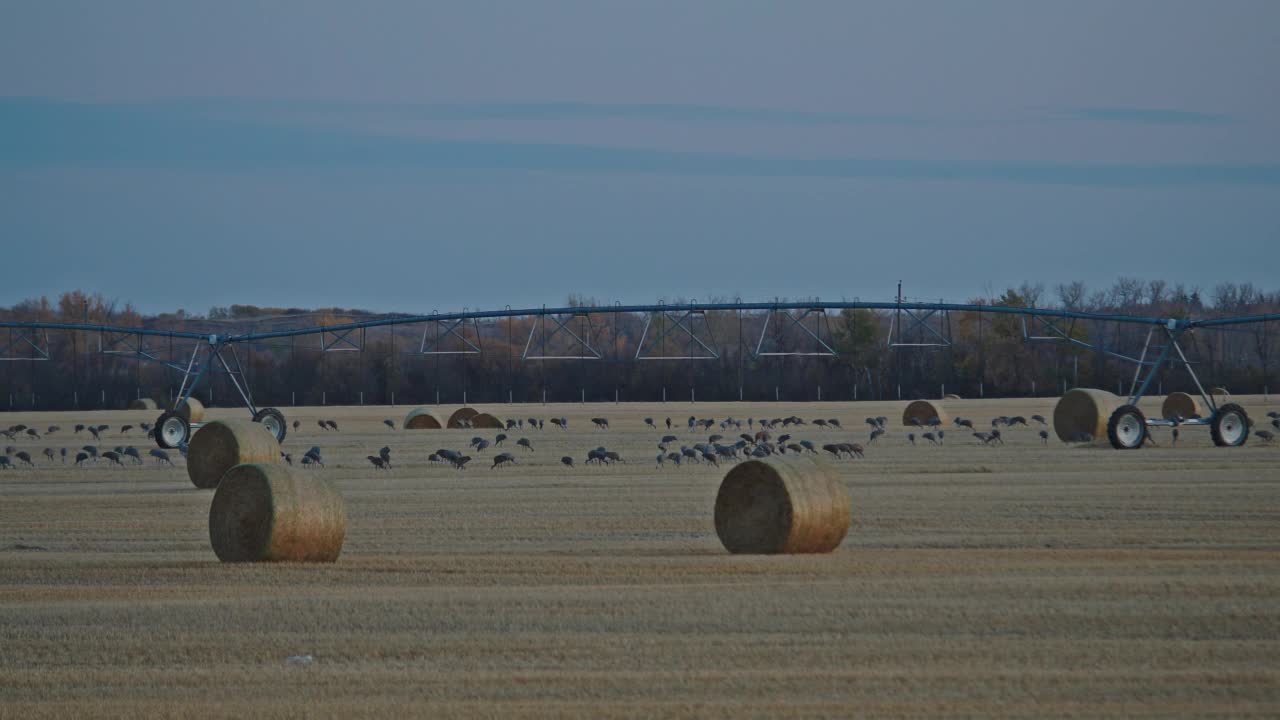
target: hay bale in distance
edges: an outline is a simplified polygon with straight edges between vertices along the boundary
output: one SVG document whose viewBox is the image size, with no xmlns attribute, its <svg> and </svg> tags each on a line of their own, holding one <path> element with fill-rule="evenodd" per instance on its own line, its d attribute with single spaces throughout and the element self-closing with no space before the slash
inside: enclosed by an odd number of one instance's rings
<svg viewBox="0 0 1280 720">
<path fill-rule="evenodd" d="M 1107 391 L 1087 388 L 1075 388 L 1064 394 L 1055 406 L 1053 414 L 1054 429 L 1059 439 L 1064 442 L 1076 442 L 1080 433 L 1087 433 L 1095 440 L 1106 439 L 1107 427 L 1110 416 L 1123 402 L 1121 398 Z"/>
<path fill-rule="evenodd" d="M 1200 415 L 1201 409 L 1197 398 L 1185 392 L 1175 392 L 1169 394 L 1162 403 L 1161 414 L 1164 419 L 1172 420 L 1177 416 L 1188 418 L 1194 415 Z"/>
<path fill-rule="evenodd" d="M 131 410 L 158 410 L 158 405 L 155 400 L 148 398 L 139 398 L 130 402 L 128 409 Z"/>
<path fill-rule="evenodd" d="M 406 430 L 427 429 L 441 429 L 443 426 L 440 421 L 430 409 L 423 407 L 419 407 L 410 411 L 406 416 L 401 428 Z"/>
<path fill-rule="evenodd" d="M 739 463 L 727 472 L 720 486 L 715 503 L 714 521 L 718 537 L 729 552 L 757 554 L 822 553 L 833 551 L 847 534 L 851 521 L 852 503 L 847 489 L 827 464 L 820 462 L 772 457 Z"/>
<path fill-rule="evenodd" d="M 199 400 L 194 397 L 190 397 L 179 407 L 176 412 L 190 423 L 195 423 L 203 421 L 205 407 Z"/>
<path fill-rule="evenodd" d="M 479 429 L 502 429 L 506 426 L 500 419 L 493 415 L 488 413 L 478 413 L 470 418 L 471 427 Z"/>
<path fill-rule="evenodd" d="M 204 489 L 215 488 L 225 473 L 234 466 L 249 463 L 278 463 L 281 455 L 280 446 L 276 439 L 264 425 L 249 420 L 212 421 L 196 431 L 190 441 L 188 450 L 187 467 L 189 478 L 195 487 Z"/>
<path fill-rule="evenodd" d="M 265 561 L 334 562 L 340 554 L 345 536 L 346 517 L 345 504 L 341 495 L 322 479 L 294 474 L 283 465 L 251 463 L 238 465 L 228 470 L 219 483 L 209 512 L 209 529 L 211 544 L 216 555 L 222 562 L 261 562 Z"/>
<path fill-rule="evenodd" d="M 464 428 L 463 422 L 474 418 L 479 412 L 473 408 L 469 407 L 462 407 L 452 413 L 446 422 L 446 427 L 453 429 Z"/>
<path fill-rule="evenodd" d="M 1223 387 L 1213 387 L 1208 391 L 1209 395 L 1216 398 L 1220 396 L 1226 398 L 1230 398 L 1230 393 Z"/>
<path fill-rule="evenodd" d="M 949 417 L 942 407 L 940 402 L 924 400 L 916 400 L 908 404 L 903 414 L 903 425 L 910 425 L 912 417 L 918 419 L 921 424 L 926 424 L 932 417 L 937 417 L 945 424 L 949 421 Z"/>
<path fill-rule="evenodd" d="M 961 396 L 954 394 L 948 394 L 944 396 L 944 400 L 962 400 Z"/>
</svg>

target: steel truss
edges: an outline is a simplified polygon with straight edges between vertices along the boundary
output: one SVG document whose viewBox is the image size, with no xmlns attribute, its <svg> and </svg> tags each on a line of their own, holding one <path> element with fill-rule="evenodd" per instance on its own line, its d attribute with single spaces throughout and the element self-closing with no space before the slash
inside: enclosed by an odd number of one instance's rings
<svg viewBox="0 0 1280 720">
<path fill-rule="evenodd" d="M 706 312 L 700 309 L 667 309 L 647 314 L 644 327 L 635 354 L 635 360 L 716 360 L 720 358 L 714 334 L 706 318 Z M 680 338 L 686 341 L 686 353 L 682 355 L 667 354 L 665 350 L 667 338 L 680 333 Z M 656 318 L 658 322 L 658 328 L 655 332 L 651 345 L 658 347 L 658 354 L 645 354 L 645 342 Z M 702 326 L 710 342 L 704 341 L 695 330 L 695 322 L 701 318 Z"/>
<path fill-rule="evenodd" d="M 7 340 L 0 347 L 0 361 L 46 361 L 50 360 L 48 334 L 47 330 L 36 328 L 10 327 Z M 14 355 L 15 348 L 24 350 L 28 353 L 24 356 Z"/>
<path fill-rule="evenodd" d="M 540 313 L 529 313 L 537 316 L 531 326 L 530 331 L 521 359 L 525 361 L 570 360 L 600 360 L 604 356 L 590 343 L 594 333 L 591 314 L 612 311 L 608 309 L 570 308 L 558 312 L 544 310 Z M 571 346 L 578 349 L 579 355 L 555 354 L 547 354 L 547 344 L 557 338 L 566 336 L 573 339 Z M 575 332 L 569 325 L 575 319 L 579 320 L 579 332 Z M 547 322 L 548 317 L 556 325 L 548 331 Z M 535 335 L 540 340 L 535 350 L 534 342 Z"/>
<path fill-rule="evenodd" d="M 777 308 L 766 314 L 759 339 L 752 354 L 755 358 L 788 356 L 809 357 L 838 357 L 837 351 L 821 338 L 822 328 L 826 328 L 828 337 L 832 336 L 829 319 L 825 310 L 820 307 L 809 307 L 801 309 L 797 315 L 790 309 Z M 786 331 L 797 327 L 802 333 L 815 341 L 815 350 L 811 352 L 805 351 L 764 350 L 771 319 L 777 315 L 777 339 L 781 338 Z M 814 326 L 811 330 L 804 322 L 812 316 Z"/>
</svg>

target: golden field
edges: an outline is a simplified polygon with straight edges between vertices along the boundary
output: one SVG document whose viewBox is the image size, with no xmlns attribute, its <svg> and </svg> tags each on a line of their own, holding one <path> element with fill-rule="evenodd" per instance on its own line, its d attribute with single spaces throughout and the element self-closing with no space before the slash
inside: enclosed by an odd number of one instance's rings
<svg viewBox="0 0 1280 720">
<path fill-rule="evenodd" d="M 110 424 L 102 449 L 132 442 L 145 453 L 154 446 L 119 425 L 154 420 L 154 412 L 0 414 L 0 426 L 61 424 L 63 431 L 40 441 L 10 443 L 35 455 L 38 467 L 0 471 L 0 717 L 720 717 L 1280 717 L 1280 443 L 1215 449 L 1205 428 L 1185 428 L 1175 449 L 1166 430 L 1154 430 L 1158 446 L 1132 452 L 1040 441 L 1033 428 L 1006 430 L 1006 447 L 984 447 L 952 425 L 943 446 L 908 445 L 898 402 L 806 404 L 482 405 L 499 417 L 568 417 L 570 429 L 510 431 L 502 449 L 518 456 L 519 466 L 490 471 L 491 448 L 461 472 L 425 461 L 436 448 L 464 449 L 474 434 L 493 439 L 495 430 L 391 431 L 381 420 L 401 420 L 410 407 L 283 408 L 303 425 L 283 444 L 295 457 L 320 444 L 328 467 L 309 471 L 332 482 L 347 500 L 348 526 L 343 555 L 332 565 L 223 565 L 211 552 L 206 521 L 212 492 L 193 488 L 175 451 L 178 468 L 47 465 L 39 450 L 90 443 L 69 433 L 74 422 Z M 711 511 L 723 468 L 654 466 L 658 433 L 643 427 L 643 417 L 673 418 L 682 444 L 707 439 L 683 429 L 689 416 L 840 418 L 845 430 L 788 429 L 797 438 L 867 442 L 866 416 L 889 416 L 890 434 L 867 448 L 866 459 L 836 463 L 854 501 L 854 526 L 836 553 L 815 556 L 730 556 L 715 537 Z M 947 409 L 984 427 L 994 415 L 1052 415 L 1053 399 L 948 401 Z M 586 451 L 600 444 L 623 454 L 625 466 L 583 467 Z M 1280 403 L 1238 397 L 1261 428 Z M 394 470 L 377 473 L 364 457 L 390 445 Z M 243 417 L 244 410 L 213 409 L 210 418 Z M 337 420 L 339 432 L 320 431 L 318 418 Z M 612 430 L 592 429 L 594 416 L 608 417 Z M 512 444 L 520 436 L 533 441 L 532 454 Z M 568 453 L 580 466 L 565 470 L 558 460 Z"/>
</svg>

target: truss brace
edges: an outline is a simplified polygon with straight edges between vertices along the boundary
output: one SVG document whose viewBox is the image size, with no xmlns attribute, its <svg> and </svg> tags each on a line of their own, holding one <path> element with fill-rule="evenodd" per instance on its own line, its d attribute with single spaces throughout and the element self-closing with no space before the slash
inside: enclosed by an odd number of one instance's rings
<svg viewBox="0 0 1280 720">
<path fill-rule="evenodd" d="M 638 343 L 635 360 L 714 360 L 720 358 L 714 336 L 704 311 L 691 309 L 685 310 L 663 310 L 647 314 L 642 334 Z M 658 354 L 645 354 L 645 342 L 656 318 L 659 326 L 654 332 L 651 347 L 657 347 Z M 682 342 L 685 346 L 685 354 L 669 354 L 665 351 L 669 338 L 677 348 Z M 703 340 L 695 329 L 695 323 L 700 318 L 709 343 Z M 679 341 L 672 337 L 678 335 Z"/>
<path fill-rule="evenodd" d="M 477 354 L 482 353 L 480 332 L 477 318 L 472 318 L 470 323 L 475 339 L 474 344 L 466 335 L 467 320 L 462 319 L 443 321 L 437 319 L 429 321 L 424 327 L 420 350 L 420 354 L 430 355 Z M 452 337 L 461 343 L 455 343 L 452 349 L 447 349 L 444 343 Z"/>
<path fill-rule="evenodd" d="M 604 356 L 590 344 L 594 331 L 590 318 L 591 312 L 585 309 L 580 312 L 562 315 L 546 313 L 536 315 L 521 357 L 522 361 L 563 360 L 600 360 Z M 578 349 L 579 355 L 559 354 L 548 354 L 547 344 L 563 335 L 573 339 L 570 347 Z M 579 320 L 579 332 L 575 332 L 569 326 L 575 319 Z M 549 317 L 556 326 L 549 329 L 547 323 Z M 535 347 L 535 337 L 539 341 Z"/>
<path fill-rule="evenodd" d="M 0 361 L 49 361 L 49 344 L 47 331 L 11 328 L 6 341 L 0 345 Z M 26 353 L 25 357 L 18 354 L 19 350 Z"/>
<path fill-rule="evenodd" d="M 837 351 L 821 337 L 825 326 L 827 337 L 832 337 L 829 318 L 823 308 L 810 308 L 800 311 L 798 315 L 789 310 L 774 308 L 766 315 L 758 342 L 753 354 L 755 358 L 792 356 L 801 357 L 838 357 Z M 795 327 L 815 342 L 814 351 L 795 351 L 765 350 L 765 344 L 769 328 L 774 316 L 778 316 L 777 324 L 777 334 L 779 338 L 788 330 Z M 805 323 L 811 316 L 813 320 L 813 328 L 808 327 Z"/>
</svg>

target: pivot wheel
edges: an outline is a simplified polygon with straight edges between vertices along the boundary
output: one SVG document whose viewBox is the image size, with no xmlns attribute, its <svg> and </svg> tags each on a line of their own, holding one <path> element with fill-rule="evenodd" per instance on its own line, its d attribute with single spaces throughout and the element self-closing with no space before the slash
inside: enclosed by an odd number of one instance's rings
<svg viewBox="0 0 1280 720">
<path fill-rule="evenodd" d="M 278 409 L 269 407 L 260 409 L 253 417 L 253 421 L 260 423 L 276 438 L 278 442 L 283 442 L 287 432 L 287 424 L 284 415 Z"/>
<path fill-rule="evenodd" d="M 189 422 L 183 417 L 174 411 L 166 411 L 158 419 L 155 426 L 155 439 L 159 448 L 170 449 L 178 448 L 189 441 L 191 430 Z"/>
<path fill-rule="evenodd" d="M 1146 439 L 1147 429 L 1145 417 L 1139 408 L 1133 405 L 1126 405 L 1117 409 L 1110 417 L 1107 428 L 1108 439 L 1115 449 L 1130 450 L 1140 448 Z"/>
<path fill-rule="evenodd" d="M 1228 447 L 1235 447 L 1244 445 L 1247 440 L 1249 432 L 1249 422 L 1247 414 L 1242 407 L 1233 403 L 1228 403 L 1220 406 L 1211 423 L 1211 436 L 1215 446 Z"/>
</svg>

